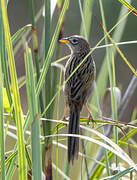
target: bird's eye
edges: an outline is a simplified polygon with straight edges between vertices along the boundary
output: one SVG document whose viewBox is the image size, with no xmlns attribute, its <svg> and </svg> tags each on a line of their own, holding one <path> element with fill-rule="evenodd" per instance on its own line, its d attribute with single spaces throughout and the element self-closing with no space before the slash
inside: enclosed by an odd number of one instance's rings
<svg viewBox="0 0 137 180">
<path fill-rule="evenodd" d="M 73 38 L 71 41 L 73 45 L 79 44 L 78 43 L 78 39 L 77 38 Z"/>
</svg>

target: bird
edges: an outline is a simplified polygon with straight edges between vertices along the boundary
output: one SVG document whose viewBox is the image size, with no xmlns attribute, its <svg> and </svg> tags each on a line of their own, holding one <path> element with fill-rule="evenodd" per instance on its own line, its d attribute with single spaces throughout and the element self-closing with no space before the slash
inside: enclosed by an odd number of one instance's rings
<svg viewBox="0 0 137 180">
<path fill-rule="evenodd" d="M 79 135 L 80 133 L 80 113 L 84 105 L 85 105 L 88 111 L 89 115 L 89 120 L 90 118 L 93 120 L 92 112 L 90 110 L 87 105 L 87 101 L 92 91 L 95 79 L 96 73 L 96 68 L 94 60 L 91 54 L 87 57 L 86 57 L 89 53 L 91 50 L 90 46 L 88 42 L 84 37 L 76 35 L 73 35 L 68 37 L 60 39 L 59 42 L 67 45 L 71 51 L 71 53 L 70 57 L 67 61 L 65 67 L 64 78 L 65 84 L 64 91 L 66 102 L 63 119 L 65 118 L 68 106 L 69 106 L 69 123 L 68 134 L 73 134 Z M 74 160 L 78 159 L 79 147 L 79 137 L 69 136 L 68 137 L 68 162 L 73 164 Z M 86 58 L 85 60 L 83 59 Z"/>
</svg>

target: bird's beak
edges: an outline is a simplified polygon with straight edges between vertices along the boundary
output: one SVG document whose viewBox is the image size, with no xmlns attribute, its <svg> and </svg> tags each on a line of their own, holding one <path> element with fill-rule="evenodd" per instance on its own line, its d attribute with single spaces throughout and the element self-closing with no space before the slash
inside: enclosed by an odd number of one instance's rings
<svg viewBox="0 0 137 180">
<path fill-rule="evenodd" d="M 63 38 L 58 41 L 62 43 L 68 44 L 69 42 L 68 38 Z"/>
</svg>

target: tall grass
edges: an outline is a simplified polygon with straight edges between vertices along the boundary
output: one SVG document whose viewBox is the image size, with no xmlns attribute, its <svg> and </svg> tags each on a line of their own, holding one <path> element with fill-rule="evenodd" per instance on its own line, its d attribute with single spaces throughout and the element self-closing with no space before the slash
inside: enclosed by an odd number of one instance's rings
<svg viewBox="0 0 137 180">
<path fill-rule="evenodd" d="M 102 32 L 103 36 L 86 57 L 65 82 L 63 80 L 64 66 L 61 64 L 63 60 L 68 59 L 71 55 L 61 58 L 61 47 L 58 43 L 58 39 L 64 35 L 65 31 L 64 25 L 67 21 L 66 13 L 71 13 L 70 0 L 62 0 L 54 1 L 56 5 L 53 15 L 58 12 L 56 17 L 51 15 L 52 0 L 45 0 L 42 6 L 39 10 L 38 14 L 35 13 L 35 5 L 33 0 L 29 1 L 29 10 L 31 18 L 30 25 L 27 25 L 20 29 L 11 37 L 7 13 L 7 5 L 5 0 L 0 0 L 0 97 L 0 173 L 1 179 L 15 179 L 15 174 L 18 174 L 19 179 L 27 180 L 27 176 L 31 179 L 81 179 L 99 179 L 103 178 L 110 179 L 118 179 L 130 173 L 130 177 L 134 176 L 133 171 L 137 170 L 136 163 L 129 152 L 125 150 L 129 146 L 131 151 L 137 149 L 136 143 L 131 138 L 137 133 L 136 118 L 136 107 L 134 110 L 131 123 L 120 122 L 122 116 L 120 111 L 121 107 L 117 104 L 118 95 L 116 90 L 117 80 L 117 70 L 115 67 L 115 60 L 117 52 L 133 74 L 137 76 L 136 71 L 117 44 L 125 33 L 124 30 L 128 17 L 132 12 L 136 15 L 136 9 L 131 6 L 124 1 L 120 1 L 123 5 L 119 13 L 118 19 L 115 25 L 109 29 L 108 28 L 104 7 L 104 1 L 99 0 L 98 3 L 101 19 L 94 11 L 94 0 L 74 1 L 78 6 L 80 11 L 81 23 L 79 30 L 80 34 L 89 40 L 91 31 L 94 27 L 91 20 L 95 19 Z M 93 53 L 104 40 L 106 47 L 106 53 L 101 67 L 97 74 L 95 86 L 91 101 L 88 102 L 94 115 L 95 127 L 93 130 L 91 124 L 86 128 L 88 118 L 80 118 L 81 126 L 83 134 L 78 136 L 82 139 L 83 146 L 79 154 L 79 160 L 74 162 L 73 166 L 69 165 L 66 158 L 66 140 L 69 134 L 66 134 L 66 127 L 69 121 L 60 121 L 61 117 L 60 113 L 64 108 L 61 95 L 64 85 L 71 77 L 88 56 Z M 15 57 L 22 43 L 23 45 L 25 68 L 26 74 L 20 78 L 17 77 L 17 70 L 15 64 Z M 22 100 L 19 92 L 19 88 L 25 85 L 27 93 L 26 102 L 28 105 L 28 112 L 25 116 L 21 107 Z M 9 136 L 17 141 L 10 152 L 7 152 L 5 145 L 8 141 L 7 136 Z M 37 24 L 41 18 L 43 21 L 43 33 L 39 36 L 37 33 Z M 113 137 L 111 133 L 107 134 L 104 127 L 100 128 L 100 126 L 109 125 L 108 127 L 114 126 Z M 101 104 L 104 98 L 103 106 L 106 110 L 111 109 L 111 114 L 107 117 L 103 117 L 103 110 Z M 109 106 L 106 102 L 107 99 L 106 92 L 107 87 L 110 87 L 110 101 Z M 32 50 L 29 46 L 28 33 L 32 40 Z M 114 173 L 111 163 L 119 170 Z M 130 102 L 129 91 L 124 94 L 129 98 L 127 104 Z M 113 47 L 107 47 L 110 41 Z M 44 7 L 45 16 L 41 15 Z M 57 19 L 56 25 L 54 24 L 54 18 Z M 133 78 L 134 84 L 137 83 L 135 78 Z M 126 136 L 121 133 L 127 131 Z M 15 129 L 17 133 L 12 133 Z M 51 28 L 55 27 L 55 31 Z M 54 59 L 54 62 L 50 62 Z"/>
<path fill-rule="evenodd" d="M 26 44 L 25 53 L 25 57 L 26 73 L 26 77 L 27 79 L 26 84 L 27 88 L 28 100 L 30 114 L 31 126 L 31 135 L 32 159 L 32 175 L 34 178 L 35 179 L 41 179 L 42 177 L 42 164 L 41 160 L 40 143 L 40 126 L 38 110 L 38 105 L 36 96 L 35 91 L 35 83 L 33 67 L 32 56 L 31 51 Z"/>
</svg>

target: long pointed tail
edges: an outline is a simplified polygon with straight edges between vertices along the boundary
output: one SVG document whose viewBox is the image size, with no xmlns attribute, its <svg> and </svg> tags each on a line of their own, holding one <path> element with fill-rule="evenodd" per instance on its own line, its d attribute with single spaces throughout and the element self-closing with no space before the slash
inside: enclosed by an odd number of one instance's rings
<svg viewBox="0 0 137 180">
<path fill-rule="evenodd" d="M 72 105 L 70 108 L 70 116 L 69 125 L 69 129 L 68 133 L 71 134 L 79 134 L 79 130 L 80 118 L 80 111 L 79 109 L 76 105 Z M 71 159 L 73 164 L 74 159 L 77 158 L 78 158 L 79 146 L 79 138 L 77 137 L 70 137 L 69 135 L 68 140 L 68 162 L 70 163 Z"/>
</svg>

